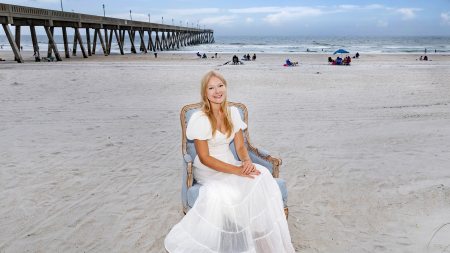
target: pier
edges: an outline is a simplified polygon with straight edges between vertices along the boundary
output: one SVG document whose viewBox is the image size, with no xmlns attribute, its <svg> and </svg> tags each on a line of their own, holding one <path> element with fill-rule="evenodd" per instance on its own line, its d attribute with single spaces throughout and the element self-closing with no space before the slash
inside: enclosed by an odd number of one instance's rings
<svg viewBox="0 0 450 253">
<path fill-rule="evenodd" d="M 0 22 L 14 54 L 15 60 L 20 63 L 24 62 L 21 52 L 21 27 L 29 27 L 36 60 L 41 59 L 39 46 L 36 34 L 36 27 L 43 27 L 48 39 L 48 46 L 46 58 L 62 61 L 61 55 L 54 38 L 55 29 L 61 29 L 64 45 L 64 58 L 76 57 L 78 45 L 84 59 L 97 53 L 97 49 L 101 46 L 101 53 L 106 56 L 110 54 L 113 40 L 117 42 L 121 54 L 125 55 L 124 46 L 127 41 L 126 36 L 130 44 L 130 53 L 136 54 L 138 49 L 143 53 L 171 50 L 175 50 L 181 47 L 214 42 L 213 29 L 202 29 L 122 19 L 45 9 L 5 4 L 0 4 Z M 74 29 L 72 52 L 69 47 L 68 29 Z M 15 34 L 10 30 L 10 25 L 15 27 Z M 85 31 L 85 42 L 80 34 Z"/>
</svg>

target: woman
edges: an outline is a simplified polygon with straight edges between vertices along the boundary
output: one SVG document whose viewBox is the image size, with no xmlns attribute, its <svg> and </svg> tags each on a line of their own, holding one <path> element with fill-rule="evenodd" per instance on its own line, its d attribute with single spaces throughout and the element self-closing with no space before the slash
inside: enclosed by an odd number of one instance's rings
<svg viewBox="0 0 450 253">
<path fill-rule="evenodd" d="M 195 253 L 208 252 L 220 252 L 289 253 L 294 252 L 291 242 L 288 228 L 283 209 L 281 194 L 277 185 L 270 173 L 265 167 L 252 163 L 245 146 L 242 130 L 246 129 L 246 125 L 241 119 L 238 109 L 227 105 L 227 82 L 218 72 L 210 71 L 202 78 L 201 85 L 202 109 L 192 115 L 189 121 L 186 132 L 187 138 L 194 141 L 198 156 L 194 160 L 194 177 L 202 186 L 194 206 L 180 222 L 174 226 L 165 239 L 165 247 L 170 253 L 189 252 Z M 236 161 L 229 147 L 230 142 L 234 140 L 238 156 L 241 161 Z"/>
</svg>

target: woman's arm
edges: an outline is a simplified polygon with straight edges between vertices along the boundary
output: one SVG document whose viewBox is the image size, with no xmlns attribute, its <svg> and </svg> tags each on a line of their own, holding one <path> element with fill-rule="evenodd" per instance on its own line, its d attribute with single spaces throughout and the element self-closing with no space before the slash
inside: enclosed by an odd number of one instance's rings
<svg viewBox="0 0 450 253">
<path fill-rule="evenodd" d="M 194 142 L 197 153 L 198 156 L 202 164 L 206 165 L 208 167 L 218 171 L 221 172 L 238 175 L 239 176 L 243 176 L 253 178 L 253 176 L 248 174 L 244 174 L 242 168 L 228 163 L 223 162 L 211 156 L 210 157 L 209 151 L 208 144 L 206 140 L 199 140 L 195 139 Z"/>
<path fill-rule="evenodd" d="M 241 165 L 244 174 L 254 174 L 258 175 L 259 173 L 255 166 L 252 162 L 248 154 L 247 148 L 245 147 L 243 134 L 241 129 L 235 134 L 235 135 L 234 139 L 236 152 L 237 152 L 238 156 L 242 162 L 242 167 Z"/>
<path fill-rule="evenodd" d="M 245 147 L 243 134 L 241 129 L 240 131 L 236 132 L 234 139 L 236 152 L 241 161 L 251 161 L 251 160 L 248 154 L 247 148 Z"/>
</svg>

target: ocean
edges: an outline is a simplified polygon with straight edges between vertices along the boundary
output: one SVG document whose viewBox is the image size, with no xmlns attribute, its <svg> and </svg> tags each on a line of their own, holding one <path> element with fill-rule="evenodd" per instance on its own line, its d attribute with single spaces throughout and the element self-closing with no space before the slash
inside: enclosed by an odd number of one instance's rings
<svg viewBox="0 0 450 253">
<path fill-rule="evenodd" d="M 309 53 L 328 54 L 332 53 L 336 50 L 342 48 L 352 53 L 364 53 L 393 54 L 424 53 L 426 48 L 428 53 L 450 54 L 450 37 L 439 36 L 423 37 L 418 36 L 398 37 L 309 37 L 293 36 L 289 37 L 275 36 L 215 36 L 215 43 L 211 44 L 205 44 L 180 48 L 176 51 L 182 53 L 195 53 L 197 52 L 206 53 L 275 53 L 296 54 Z M 33 49 L 30 35 L 23 34 L 21 38 L 21 45 L 25 51 L 33 51 Z M 11 50 L 9 44 L 5 35 L 0 35 L 0 51 Z M 39 46 L 41 51 L 45 51 L 47 47 L 47 39 L 45 35 L 38 35 Z M 57 42 L 59 51 L 63 51 L 63 40 L 61 35 L 55 35 L 55 41 Z M 118 53 L 119 49 L 114 37 L 113 40 L 112 53 Z M 125 52 L 130 52 L 130 44 L 126 37 L 125 48 Z M 69 41 L 73 41 L 73 35 L 69 35 Z M 72 47 L 71 42 L 68 47 Z"/>
</svg>

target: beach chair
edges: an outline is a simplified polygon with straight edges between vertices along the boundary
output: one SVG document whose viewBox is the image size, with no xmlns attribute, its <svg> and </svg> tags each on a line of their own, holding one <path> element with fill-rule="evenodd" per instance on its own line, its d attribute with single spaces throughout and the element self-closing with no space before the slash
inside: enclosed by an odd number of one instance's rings
<svg viewBox="0 0 450 253">
<path fill-rule="evenodd" d="M 181 111 L 180 116 L 182 135 L 182 153 L 183 157 L 182 176 L 182 186 L 181 195 L 183 211 L 186 214 L 193 206 L 197 198 L 202 185 L 197 183 L 193 176 L 193 164 L 194 158 L 198 155 L 195 148 L 194 141 L 186 139 L 186 131 L 187 125 L 193 113 L 201 109 L 201 102 L 184 106 Z M 263 149 L 254 147 L 250 142 L 249 132 L 248 129 L 243 130 L 245 144 L 248 150 L 249 155 L 252 161 L 265 167 L 271 172 L 277 183 L 281 192 L 286 218 L 288 217 L 287 197 L 288 197 L 285 180 L 279 178 L 279 172 L 282 161 L 281 159 L 271 156 L 268 152 Z M 248 114 L 246 106 L 244 104 L 240 103 L 229 102 L 229 105 L 237 107 L 244 122 L 248 125 Z M 236 159 L 238 158 L 233 142 L 230 143 L 230 147 Z"/>
</svg>

